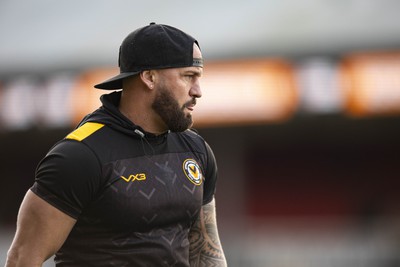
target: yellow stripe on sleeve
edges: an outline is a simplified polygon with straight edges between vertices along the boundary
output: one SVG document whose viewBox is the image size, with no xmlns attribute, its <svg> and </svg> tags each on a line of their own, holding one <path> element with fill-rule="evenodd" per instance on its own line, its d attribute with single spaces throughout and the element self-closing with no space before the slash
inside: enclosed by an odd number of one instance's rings
<svg viewBox="0 0 400 267">
<path fill-rule="evenodd" d="M 87 122 L 80 127 L 75 130 L 68 135 L 67 134 L 66 139 L 70 139 L 74 140 L 81 141 L 89 136 L 95 132 L 100 129 L 105 125 L 103 124 L 92 122 Z"/>
</svg>

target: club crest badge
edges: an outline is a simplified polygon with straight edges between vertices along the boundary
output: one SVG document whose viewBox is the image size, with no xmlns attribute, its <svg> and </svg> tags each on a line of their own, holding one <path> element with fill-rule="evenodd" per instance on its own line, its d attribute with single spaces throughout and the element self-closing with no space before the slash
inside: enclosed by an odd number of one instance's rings
<svg viewBox="0 0 400 267">
<path fill-rule="evenodd" d="M 187 178 L 194 184 L 198 186 L 202 184 L 203 178 L 203 176 L 200 168 L 197 162 L 193 159 L 186 159 L 183 163 L 183 170 Z"/>
</svg>

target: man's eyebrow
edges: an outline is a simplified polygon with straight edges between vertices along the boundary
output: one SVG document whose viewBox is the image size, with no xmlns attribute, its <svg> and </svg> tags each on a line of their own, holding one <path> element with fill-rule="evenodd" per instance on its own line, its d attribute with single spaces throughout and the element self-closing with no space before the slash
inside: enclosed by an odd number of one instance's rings
<svg viewBox="0 0 400 267">
<path fill-rule="evenodd" d="M 203 72 L 201 71 L 203 70 L 193 69 L 188 69 L 187 71 L 186 69 L 184 73 L 187 74 L 191 74 L 199 76 L 201 76 Z"/>
</svg>

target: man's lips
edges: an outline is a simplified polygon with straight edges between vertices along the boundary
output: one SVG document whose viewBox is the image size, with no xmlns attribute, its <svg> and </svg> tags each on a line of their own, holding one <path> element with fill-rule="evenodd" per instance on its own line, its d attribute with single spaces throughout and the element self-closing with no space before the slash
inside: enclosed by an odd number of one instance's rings
<svg viewBox="0 0 400 267">
<path fill-rule="evenodd" d="M 186 108 L 191 111 L 195 110 L 194 109 L 194 105 L 187 105 Z"/>
<path fill-rule="evenodd" d="M 186 104 L 185 103 L 185 108 L 186 108 L 191 111 L 193 111 L 196 104 L 196 100 L 195 99 L 191 101 Z"/>
</svg>

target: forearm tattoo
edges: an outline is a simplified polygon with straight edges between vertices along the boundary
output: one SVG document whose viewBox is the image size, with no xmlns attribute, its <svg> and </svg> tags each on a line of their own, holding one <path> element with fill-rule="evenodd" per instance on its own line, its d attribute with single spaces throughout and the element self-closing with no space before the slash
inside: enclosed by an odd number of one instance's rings
<svg viewBox="0 0 400 267">
<path fill-rule="evenodd" d="M 190 266 L 195 267 L 208 267 L 213 266 L 218 267 L 227 266 L 225 256 L 220 241 L 217 229 L 215 207 L 215 201 L 213 200 L 208 204 L 203 206 L 200 212 L 199 218 L 196 221 L 191 230 L 189 235 L 190 247 Z"/>
</svg>

